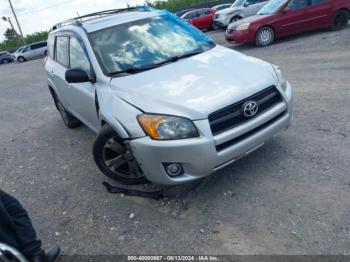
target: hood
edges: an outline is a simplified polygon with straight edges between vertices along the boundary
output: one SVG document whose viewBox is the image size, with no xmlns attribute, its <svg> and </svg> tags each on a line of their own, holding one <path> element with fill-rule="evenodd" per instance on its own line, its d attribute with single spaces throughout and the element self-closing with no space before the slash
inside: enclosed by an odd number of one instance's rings
<svg viewBox="0 0 350 262">
<path fill-rule="evenodd" d="M 270 15 L 253 15 L 237 21 L 233 23 L 232 23 L 227 27 L 230 29 L 236 28 L 237 27 L 242 24 L 248 23 L 252 23 L 255 22 L 260 21 L 267 18 L 268 17 L 272 16 Z"/>
<path fill-rule="evenodd" d="M 217 13 L 214 14 L 218 14 L 220 15 L 224 14 L 224 15 L 232 13 L 243 9 L 240 7 L 230 7 L 225 9 L 215 12 Z"/>
<path fill-rule="evenodd" d="M 132 75 L 121 77 L 111 78 L 111 87 L 114 94 L 143 111 L 143 112 L 174 115 L 183 116 L 193 120 L 204 119 L 211 113 L 224 107 L 239 101 L 272 85 L 276 84 L 275 74 L 271 64 L 259 60 L 220 46 L 216 47 L 208 51 L 192 57 L 184 59 L 178 61 L 155 69 Z"/>
</svg>

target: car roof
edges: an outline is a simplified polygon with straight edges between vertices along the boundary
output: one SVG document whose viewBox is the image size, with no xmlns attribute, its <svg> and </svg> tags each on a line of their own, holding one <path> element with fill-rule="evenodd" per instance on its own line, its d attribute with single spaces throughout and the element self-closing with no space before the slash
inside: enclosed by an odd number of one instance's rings
<svg viewBox="0 0 350 262">
<path fill-rule="evenodd" d="M 127 13 L 123 13 L 112 15 L 107 16 L 96 19 L 89 20 L 83 23 L 82 25 L 88 32 L 92 32 L 100 30 L 106 28 L 134 21 L 141 20 L 147 18 L 158 16 L 160 14 L 153 12 L 125 12 Z"/>
<path fill-rule="evenodd" d="M 144 6 L 140 7 L 135 7 L 120 9 L 107 10 L 85 15 L 78 17 L 62 22 L 58 24 L 53 27 L 53 32 L 56 32 L 56 29 L 62 28 L 62 30 L 68 26 L 76 26 L 83 27 L 88 33 L 101 30 L 107 28 L 126 23 L 152 17 L 159 16 L 160 12 L 158 10 Z"/>
</svg>

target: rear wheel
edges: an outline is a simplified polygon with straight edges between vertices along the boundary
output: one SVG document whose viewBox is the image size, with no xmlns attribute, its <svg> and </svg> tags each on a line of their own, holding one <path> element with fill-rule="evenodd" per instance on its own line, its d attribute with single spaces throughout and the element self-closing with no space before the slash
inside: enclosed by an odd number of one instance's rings
<svg viewBox="0 0 350 262">
<path fill-rule="evenodd" d="M 119 182 L 130 185 L 135 184 L 142 184 L 147 182 L 147 181 L 131 151 L 113 129 L 106 124 L 101 130 L 97 137 L 93 147 L 93 154 L 96 164 L 103 173 L 107 176 Z"/>
<path fill-rule="evenodd" d="M 340 30 L 346 27 L 348 23 L 349 19 L 349 13 L 345 10 L 339 10 L 333 17 L 331 23 L 331 30 L 337 31 L 335 30 Z"/>
<path fill-rule="evenodd" d="M 256 34 L 256 45 L 262 47 L 267 46 L 273 43 L 274 41 L 275 35 L 273 29 L 269 27 L 266 26 L 259 29 Z"/>
<path fill-rule="evenodd" d="M 17 60 L 20 64 L 21 63 L 26 61 L 24 57 L 21 56 L 17 58 Z"/>
<path fill-rule="evenodd" d="M 61 116 L 64 123 L 68 128 L 74 128 L 78 127 L 82 125 L 81 121 L 68 112 L 66 110 L 63 105 L 57 97 L 54 99 L 56 100 L 56 104 Z"/>
</svg>

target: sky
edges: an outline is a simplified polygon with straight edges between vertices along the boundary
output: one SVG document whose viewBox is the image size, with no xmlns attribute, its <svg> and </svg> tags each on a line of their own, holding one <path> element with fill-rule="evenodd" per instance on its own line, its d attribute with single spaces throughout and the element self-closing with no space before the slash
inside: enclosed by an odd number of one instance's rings
<svg viewBox="0 0 350 262">
<path fill-rule="evenodd" d="M 77 12 L 81 15 L 101 10 L 104 10 L 116 8 L 126 7 L 127 4 L 132 5 L 139 5 L 144 4 L 145 0 L 65 0 L 11 0 L 16 13 L 24 35 L 43 30 L 48 30 L 55 24 L 70 18 L 78 16 Z M 17 32 L 19 32 L 14 18 L 12 14 L 8 0 L 0 0 L 0 18 L 4 16 L 10 18 Z M 10 27 L 9 23 L 0 19 L 0 38 L 0 42 L 4 40 L 4 33 L 6 29 Z"/>
</svg>

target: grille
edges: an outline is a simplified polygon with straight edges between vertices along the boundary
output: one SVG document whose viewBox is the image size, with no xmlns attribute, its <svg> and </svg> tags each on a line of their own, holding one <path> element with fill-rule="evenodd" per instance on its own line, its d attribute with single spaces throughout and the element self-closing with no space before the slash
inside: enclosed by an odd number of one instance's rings
<svg viewBox="0 0 350 262">
<path fill-rule="evenodd" d="M 216 145 L 216 149 L 217 151 L 221 151 L 243 140 L 259 132 L 273 123 L 277 121 L 283 117 L 285 115 L 286 111 L 284 111 L 275 117 L 261 125 L 252 130 L 237 137 L 222 144 L 218 145 Z"/>
<path fill-rule="evenodd" d="M 275 86 L 271 86 L 261 91 L 234 104 L 210 114 L 208 118 L 213 135 L 216 135 L 233 128 L 254 118 L 268 110 L 277 104 L 282 101 L 282 97 L 278 90 L 277 90 Z M 250 100 L 255 100 L 258 104 L 258 111 L 254 117 L 248 117 L 244 116 L 242 109 L 243 104 Z"/>
</svg>

